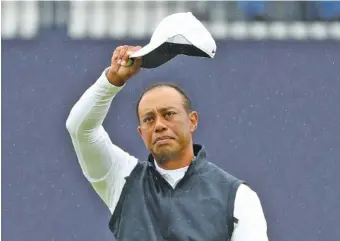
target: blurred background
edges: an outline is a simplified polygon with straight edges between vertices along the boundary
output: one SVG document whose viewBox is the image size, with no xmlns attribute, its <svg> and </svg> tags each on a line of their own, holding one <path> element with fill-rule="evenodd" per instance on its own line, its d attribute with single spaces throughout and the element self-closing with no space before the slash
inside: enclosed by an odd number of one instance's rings
<svg viewBox="0 0 340 241">
<path fill-rule="evenodd" d="M 214 1 L 120 1 L 1 1 L 2 87 L 2 241 L 19 241 L 114 240 L 108 228 L 109 212 L 82 174 L 65 126 L 66 119 L 72 106 L 110 63 L 112 51 L 119 45 L 146 45 L 157 24 L 166 16 L 173 13 L 191 11 L 211 32 L 217 43 L 216 59 L 208 59 L 179 56 L 159 68 L 141 71 L 119 94 L 113 103 L 104 125 L 114 143 L 142 160 L 148 154 L 136 131 L 135 103 L 142 89 L 158 81 L 168 81 L 179 83 L 187 91 L 200 115 L 200 124 L 194 140 L 206 146 L 210 160 L 235 176 L 247 181 L 260 197 L 268 224 L 268 237 L 274 241 L 331 241 L 340 240 L 339 220 L 340 216 L 340 92 L 340 3 L 335 1 L 274 1 L 234 1 L 230 2 Z"/>
<path fill-rule="evenodd" d="M 238 39 L 340 39 L 339 27 L 340 11 L 340 3 L 335 1 L 228 1 L 90 1 L 2 1 L 2 39 L 33 39 L 45 32 L 51 30 L 65 31 L 64 35 L 72 39 L 81 39 L 85 38 L 98 39 L 108 38 L 113 39 L 129 38 L 134 39 L 149 38 L 157 24 L 166 16 L 176 12 L 191 11 L 200 19 L 216 38 L 221 39 L 229 38 Z"/>
</svg>

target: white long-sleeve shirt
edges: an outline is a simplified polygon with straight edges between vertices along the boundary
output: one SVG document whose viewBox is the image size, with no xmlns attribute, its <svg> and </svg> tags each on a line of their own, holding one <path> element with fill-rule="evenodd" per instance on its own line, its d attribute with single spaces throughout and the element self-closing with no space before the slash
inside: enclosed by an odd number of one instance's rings
<svg viewBox="0 0 340 241">
<path fill-rule="evenodd" d="M 67 120 L 66 125 L 71 137 L 82 171 L 95 190 L 113 214 L 125 183 L 125 177 L 128 176 L 137 164 L 137 158 L 131 155 L 112 143 L 102 124 L 106 116 L 112 102 L 115 96 L 123 87 L 117 87 L 111 84 L 107 79 L 105 74 L 107 70 L 105 70 L 97 80 L 82 96 L 72 109 Z M 236 193 L 234 208 L 234 217 L 239 220 L 234 226 L 232 241 L 267 241 L 267 225 L 258 195 L 246 185 L 241 184 Z M 165 170 L 161 168 L 155 163 L 157 169 L 166 180 L 174 187 L 185 174 L 187 168 L 183 168 L 176 170 Z"/>
</svg>

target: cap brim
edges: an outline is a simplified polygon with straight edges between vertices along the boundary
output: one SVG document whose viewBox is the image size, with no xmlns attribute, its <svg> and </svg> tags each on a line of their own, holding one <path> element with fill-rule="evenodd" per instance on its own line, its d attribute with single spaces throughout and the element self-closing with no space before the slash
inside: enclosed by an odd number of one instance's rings
<svg viewBox="0 0 340 241">
<path fill-rule="evenodd" d="M 142 57 L 148 54 L 159 47 L 162 43 L 164 43 L 164 41 L 162 42 L 156 43 L 149 43 L 143 47 L 139 50 L 130 55 L 130 58 L 133 58 Z"/>
<path fill-rule="evenodd" d="M 168 51 L 167 50 L 167 44 L 166 42 L 162 42 L 158 44 L 152 43 L 150 43 L 146 45 L 141 49 L 134 53 L 130 56 L 131 59 L 135 58 L 142 57 L 142 61 L 141 66 L 143 68 L 155 68 L 160 66 L 172 59 L 178 54 L 176 53 L 172 53 Z"/>
<path fill-rule="evenodd" d="M 195 46 L 191 44 L 182 44 L 174 43 L 164 42 L 160 44 L 148 44 L 138 51 L 134 53 L 130 56 L 131 59 L 139 57 L 143 57 L 142 58 L 141 68 L 155 68 L 160 66 L 172 59 L 178 55 L 183 54 L 188 56 L 205 57 L 210 58 L 214 57 L 209 55 L 202 50 Z"/>
</svg>

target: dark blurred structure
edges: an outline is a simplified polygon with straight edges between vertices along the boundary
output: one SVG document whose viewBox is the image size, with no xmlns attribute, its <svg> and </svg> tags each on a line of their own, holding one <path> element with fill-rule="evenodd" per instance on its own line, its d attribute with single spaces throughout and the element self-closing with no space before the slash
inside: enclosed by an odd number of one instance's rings
<svg viewBox="0 0 340 241">
<path fill-rule="evenodd" d="M 212 161 L 231 173 L 248 182 L 260 196 L 268 224 L 268 233 L 271 241 L 339 241 L 340 199 L 340 107 L 340 26 L 335 13 L 336 6 L 324 12 L 324 4 L 320 2 L 270 2 L 266 3 L 216 2 L 166 2 L 69 2 L 7 1 L 2 3 L 2 186 L 2 241 L 112 241 L 113 237 L 108 228 L 109 212 L 82 174 L 65 125 L 66 119 L 73 105 L 110 62 L 112 51 L 116 46 L 124 44 L 143 45 L 147 43 L 154 28 L 163 17 L 174 12 L 191 11 L 206 25 L 217 40 L 217 52 L 214 60 L 179 56 L 160 68 L 142 71 L 117 95 L 104 125 L 113 142 L 132 154 L 142 159 L 148 155 L 136 129 L 135 104 L 143 88 L 159 81 L 170 81 L 178 83 L 187 91 L 200 115 L 199 129 L 194 137 L 196 141 L 205 145 Z M 313 13 L 306 10 L 307 5 L 313 9 Z"/>
</svg>

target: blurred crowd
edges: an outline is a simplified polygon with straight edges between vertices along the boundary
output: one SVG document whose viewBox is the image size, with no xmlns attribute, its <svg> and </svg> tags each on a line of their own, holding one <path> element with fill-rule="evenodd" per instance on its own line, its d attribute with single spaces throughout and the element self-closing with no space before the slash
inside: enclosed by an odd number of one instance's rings
<svg viewBox="0 0 340 241">
<path fill-rule="evenodd" d="M 189 6 L 200 14 L 201 14 L 203 19 L 210 20 L 214 20 L 218 18 L 222 20 L 231 21 L 301 21 L 305 22 L 314 21 L 340 21 L 340 1 L 228 1 L 223 2 L 209 1 L 203 1 L 201 2 L 188 2 Z"/>
<path fill-rule="evenodd" d="M 340 39 L 340 2 L 336 1 L 6 1 L 2 2 L 1 16 L 2 22 L 2 39 L 22 38 L 27 39 L 34 38 L 46 30 L 64 29 L 69 37 L 79 39 L 87 37 L 98 39 L 103 38 L 119 38 L 130 37 L 134 39 L 149 37 L 157 23 L 166 16 L 176 12 L 186 12 L 191 11 L 197 18 L 203 22 L 216 38 L 235 38 L 240 39 L 251 38 L 264 39 L 268 38 L 283 39 L 291 38 L 296 39 Z"/>
<path fill-rule="evenodd" d="M 294 7 L 288 3 L 286 3 L 286 9 L 288 6 L 288 11 L 285 12 L 292 14 L 299 8 L 300 11 L 299 14 L 302 21 L 340 21 L 340 2 L 336 1 L 303 1 L 305 2 L 300 2 Z M 272 14 L 269 5 L 272 3 L 265 1 L 238 1 L 237 5 L 242 11 L 245 19 L 251 21 L 255 20 L 260 21 L 268 21 L 276 19 Z M 285 20 L 293 20 L 288 18 Z"/>
</svg>

